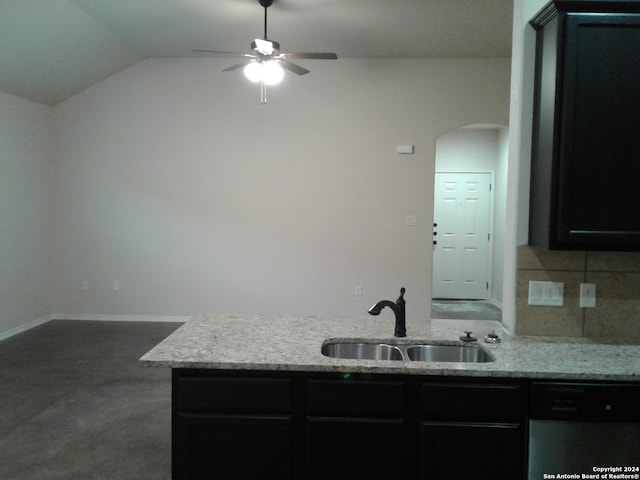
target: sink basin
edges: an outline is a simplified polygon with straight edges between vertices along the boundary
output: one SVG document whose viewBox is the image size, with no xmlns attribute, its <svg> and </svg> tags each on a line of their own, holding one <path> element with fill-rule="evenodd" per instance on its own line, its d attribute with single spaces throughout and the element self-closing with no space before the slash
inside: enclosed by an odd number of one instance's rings
<svg viewBox="0 0 640 480">
<path fill-rule="evenodd" d="M 406 347 L 406 352 L 410 360 L 415 361 L 438 362 L 467 362 L 478 363 L 491 362 L 495 360 L 489 352 L 477 346 L 465 345 L 447 345 L 423 344 L 421 345 L 414 345 Z"/>
<path fill-rule="evenodd" d="M 438 343 L 434 342 L 426 343 L 422 342 L 414 344 L 408 343 L 391 344 L 387 342 L 330 341 L 323 344 L 321 350 L 322 355 L 334 358 L 368 360 L 385 360 L 431 362 L 461 362 L 480 363 L 491 362 L 495 360 L 491 353 L 478 345 Z"/>
<path fill-rule="evenodd" d="M 321 351 L 323 355 L 335 358 L 354 359 L 391 360 L 404 360 L 402 353 L 398 347 L 392 345 L 379 343 L 361 343 L 334 342 L 324 344 Z"/>
</svg>

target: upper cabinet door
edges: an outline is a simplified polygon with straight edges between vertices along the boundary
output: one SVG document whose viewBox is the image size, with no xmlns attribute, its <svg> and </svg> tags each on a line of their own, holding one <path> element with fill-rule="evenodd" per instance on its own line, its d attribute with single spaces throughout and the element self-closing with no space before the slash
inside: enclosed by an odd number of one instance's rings
<svg viewBox="0 0 640 480">
<path fill-rule="evenodd" d="M 537 30 L 536 81 L 531 182 L 530 244 L 550 249 L 611 250 L 640 250 L 640 2 L 618 2 L 613 13 L 604 2 L 563 2 L 550 3 L 531 23 Z"/>
</svg>

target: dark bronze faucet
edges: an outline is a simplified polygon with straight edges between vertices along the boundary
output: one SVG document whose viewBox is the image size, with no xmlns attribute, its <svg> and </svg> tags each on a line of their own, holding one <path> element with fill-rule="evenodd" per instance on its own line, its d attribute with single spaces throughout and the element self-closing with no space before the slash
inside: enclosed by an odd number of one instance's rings
<svg viewBox="0 0 640 480">
<path fill-rule="evenodd" d="M 395 324 L 394 335 L 397 337 L 406 337 L 405 301 L 404 298 L 405 289 L 403 286 L 400 291 L 400 297 L 394 302 L 387 300 L 379 301 L 368 310 L 368 313 L 372 315 L 379 315 L 384 307 L 388 307 L 394 312 L 396 321 Z"/>
</svg>

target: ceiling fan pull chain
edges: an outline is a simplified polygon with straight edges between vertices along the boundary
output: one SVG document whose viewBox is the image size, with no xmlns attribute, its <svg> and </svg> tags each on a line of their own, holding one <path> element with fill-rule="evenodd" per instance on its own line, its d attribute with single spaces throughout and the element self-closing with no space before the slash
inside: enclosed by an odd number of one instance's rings
<svg viewBox="0 0 640 480">
<path fill-rule="evenodd" d="M 261 105 L 265 105 L 267 103 L 266 92 L 267 87 L 265 82 L 263 78 L 260 83 L 261 89 L 261 96 L 260 103 Z"/>
</svg>

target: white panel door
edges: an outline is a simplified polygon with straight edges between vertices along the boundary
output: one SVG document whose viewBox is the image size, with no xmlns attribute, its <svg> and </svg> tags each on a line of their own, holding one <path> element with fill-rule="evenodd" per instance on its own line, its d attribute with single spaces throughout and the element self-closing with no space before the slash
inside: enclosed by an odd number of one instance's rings
<svg viewBox="0 0 640 480">
<path fill-rule="evenodd" d="M 432 298 L 469 299 L 485 299 L 489 297 L 489 284 L 490 266 L 489 262 L 490 242 L 491 173 L 435 173 L 434 214 L 433 277 Z"/>
</svg>

